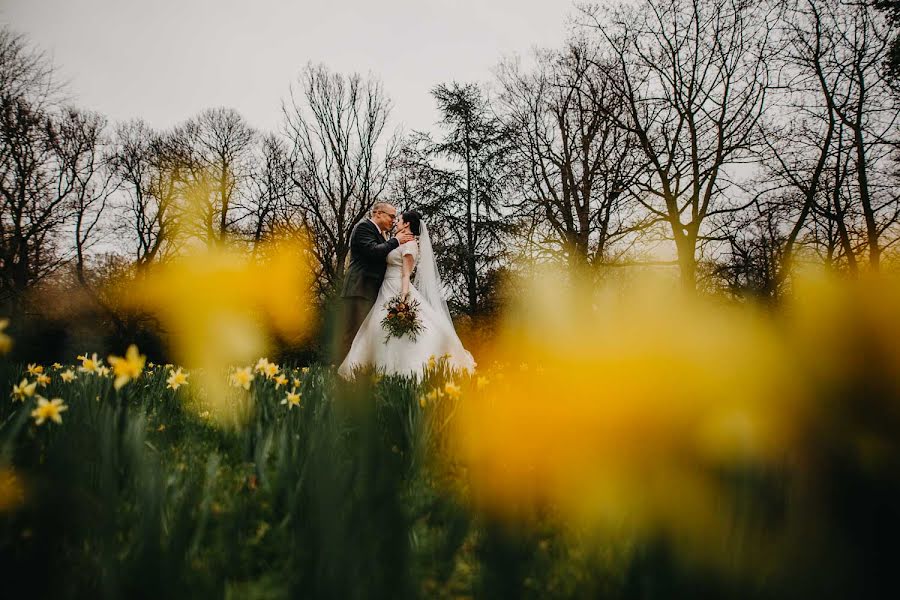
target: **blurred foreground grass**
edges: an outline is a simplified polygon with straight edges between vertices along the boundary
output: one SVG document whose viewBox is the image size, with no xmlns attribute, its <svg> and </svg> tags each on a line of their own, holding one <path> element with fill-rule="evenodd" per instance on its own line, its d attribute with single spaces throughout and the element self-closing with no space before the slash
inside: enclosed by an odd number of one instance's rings
<svg viewBox="0 0 900 600">
<path fill-rule="evenodd" d="M 649 285 L 621 293 L 543 281 L 508 318 L 475 375 L 451 373 L 435 360 L 420 380 L 365 373 L 345 383 L 327 366 L 274 365 L 266 361 L 229 371 L 181 373 L 170 366 L 144 365 L 138 352 L 130 352 L 107 372 L 94 356 L 83 356 L 80 365 L 0 365 L 0 385 L 14 393 L 0 400 L 0 565 L 4 597 L 416 598 L 469 597 L 494 598 L 797 598 L 896 597 L 900 514 L 900 284 L 887 278 L 846 282 L 810 279 L 777 311 L 687 296 Z M 62 401 L 59 415 L 36 396 Z M 196 381 L 229 381 L 207 389 Z"/>
</svg>

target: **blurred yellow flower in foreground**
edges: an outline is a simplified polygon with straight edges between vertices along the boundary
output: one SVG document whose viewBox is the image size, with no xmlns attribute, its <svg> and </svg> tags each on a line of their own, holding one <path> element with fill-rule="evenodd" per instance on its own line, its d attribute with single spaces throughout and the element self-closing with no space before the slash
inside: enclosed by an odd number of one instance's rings
<svg viewBox="0 0 900 600">
<path fill-rule="evenodd" d="M 43 366 L 38 364 L 27 364 L 27 370 L 30 375 L 37 375 L 43 373 Z"/>
<path fill-rule="evenodd" d="M 184 373 L 180 366 L 176 370 L 172 370 L 169 377 L 167 379 L 167 386 L 169 389 L 176 390 L 183 385 L 186 385 L 190 373 Z"/>
<path fill-rule="evenodd" d="M 547 274 L 522 295 L 523 303 L 509 314 L 491 358 L 512 365 L 541 365 L 540 369 L 516 367 L 514 376 L 495 375 L 495 385 L 479 385 L 480 394 L 462 403 L 454 423 L 453 443 L 469 472 L 473 500 L 487 510 L 507 514 L 526 504 L 553 506 L 569 519 L 609 530 L 678 530 L 702 538 L 728 519 L 718 508 L 721 471 L 731 466 L 777 459 L 794 438 L 796 418 L 805 398 L 790 367 L 789 356 L 770 319 L 750 306 L 727 306 L 684 296 L 660 283 L 648 282 L 622 291 L 560 281 Z"/>
<path fill-rule="evenodd" d="M 5 512 L 13 510 L 24 504 L 25 500 L 25 490 L 21 478 L 12 466 L 2 466 L 0 469 L 0 512 Z"/>
<path fill-rule="evenodd" d="M 112 355 L 108 357 L 109 364 L 113 367 L 113 371 L 116 377 L 114 384 L 114 388 L 118 390 L 130 381 L 138 378 L 143 370 L 146 359 L 146 356 L 140 354 L 136 345 L 132 344 L 127 349 L 125 357 L 120 357 Z"/>
<path fill-rule="evenodd" d="M 18 385 L 14 384 L 13 389 L 11 394 L 14 399 L 22 401 L 27 397 L 34 395 L 36 389 L 37 383 L 33 382 L 29 383 L 27 379 L 24 378 Z"/>
<path fill-rule="evenodd" d="M 62 423 L 61 413 L 69 408 L 64 404 L 62 399 L 56 398 L 48 401 L 47 399 L 39 396 L 37 399 L 37 406 L 30 414 L 35 420 L 36 425 L 41 425 L 48 419 L 53 421 L 58 424 Z"/>
<path fill-rule="evenodd" d="M 9 324 L 9 319 L 5 318 L 0 319 L 0 354 L 6 354 L 11 350 L 12 346 L 12 339 L 5 331 Z"/>
<path fill-rule="evenodd" d="M 253 253 L 238 243 L 223 242 L 209 247 L 195 248 L 180 256 L 136 274 L 132 281 L 121 282 L 118 294 L 126 306 L 151 312 L 161 320 L 177 362 L 189 369 L 197 369 L 198 386 L 205 390 L 212 418 L 220 422 L 233 422 L 226 380 L 222 375 L 233 365 L 246 364 L 265 353 L 276 338 L 291 343 L 298 342 L 307 331 L 312 318 L 311 283 L 307 245 L 296 237 L 278 238 L 261 245 Z M 240 384 L 249 388 L 249 379 Z"/>
</svg>

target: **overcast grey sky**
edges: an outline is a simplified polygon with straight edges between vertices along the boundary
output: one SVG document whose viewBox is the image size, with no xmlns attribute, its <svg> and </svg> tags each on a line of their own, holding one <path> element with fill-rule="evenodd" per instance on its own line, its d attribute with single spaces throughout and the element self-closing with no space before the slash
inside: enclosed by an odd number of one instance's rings
<svg viewBox="0 0 900 600">
<path fill-rule="evenodd" d="M 211 106 L 229 106 L 239 110 L 255 127 L 275 129 L 280 121 L 280 105 L 292 80 L 307 61 L 323 62 L 336 71 L 379 75 L 393 101 L 392 125 L 402 124 L 406 129 L 431 129 L 437 117 L 429 91 L 435 84 L 447 81 L 487 81 L 493 67 L 504 54 L 527 54 L 532 46 L 554 46 L 564 41 L 566 18 L 573 8 L 569 0 L 35 0 L 0 0 L 0 19 L 50 52 L 78 105 L 102 112 L 114 121 L 142 117 L 155 127 L 166 128 Z"/>
</svg>

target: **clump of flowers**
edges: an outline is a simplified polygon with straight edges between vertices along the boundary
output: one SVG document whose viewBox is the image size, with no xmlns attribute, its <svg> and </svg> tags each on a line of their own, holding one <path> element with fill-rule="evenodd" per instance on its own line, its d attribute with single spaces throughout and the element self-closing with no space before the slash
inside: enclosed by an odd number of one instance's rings
<svg viewBox="0 0 900 600">
<path fill-rule="evenodd" d="M 401 294 L 390 299 L 384 306 L 388 311 L 381 323 L 382 327 L 386 332 L 385 342 L 389 341 L 391 337 L 401 338 L 405 336 L 414 341 L 424 328 L 418 315 L 419 301 L 405 299 Z"/>
</svg>

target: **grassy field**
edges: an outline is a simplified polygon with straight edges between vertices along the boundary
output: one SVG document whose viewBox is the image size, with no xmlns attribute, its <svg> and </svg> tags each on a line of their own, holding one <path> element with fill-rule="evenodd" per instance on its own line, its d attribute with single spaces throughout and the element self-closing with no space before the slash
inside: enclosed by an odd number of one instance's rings
<svg viewBox="0 0 900 600">
<path fill-rule="evenodd" d="M 51 381 L 36 394 L 65 401 L 61 424 L 48 420 L 38 426 L 32 416 L 34 397 L 0 399 L 0 458 L 3 470 L 0 540 L 6 590 L 27 590 L 30 597 L 212 597 L 265 598 L 444 597 L 529 595 L 566 597 L 617 586 L 616 576 L 596 571 L 596 558 L 561 540 L 550 526 L 521 534 L 479 517 L 461 503 L 464 493 L 449 461 L 440 460 L 441 430 L 454 403 L 475 388 L 473 379 L 456 377 L 457 397 L 426 393 L 444 388 L 449 376 L 438 366 L 423 381 L 363 376 L 351 385 L 337 379 L 330 368 L 284 367 L 282 374 L 299 381 L 300 406 L 283 405 L 286 387 L 258 373 L 246 395 L 233 390 L 234 425 L 215 424 L 201 394 L 191 394 L 191 383 L 175 391 L 166 388 L 170 370 L 158 365 L 116 391 L 111 376 L 78 372 L 75 381 L 63 382 L 59 374 L 75 365 L 44 368 Z M 2 380 L 7 389 L 29 375 L 22 364 L 3 366 Z"/>
<path fill-rule="evenodd" d="M 365 373 L 346 383 L 329 366 L 289 364 L 208 374 L 212 381 L 231 382 L 224 397 L 206 395 L 199 371 L 174 390 L 172 367 L 140 363 L 103 373 L 85 359 L 68 365 L 0 364 L 0 425 L 0 570 L 3 598 L 641 598 L 886 598 L 900 594 L 895 572 L 900 534 L 900 321 L 895 317 L 900 288 L 879 285 L 815 296 L 816 302 L 771 314 L 744 307 L 684 306 L 679 318 L 629 319 L 623 310 L 569 310 L 548 339 L 546 324 L 506 337 L 508 363 L 481 368 L 472 376 L 449 372 L 439 361 L 418 380 Z M 694 327 L 714 319 L 717 329 Z"/>
</svg>

